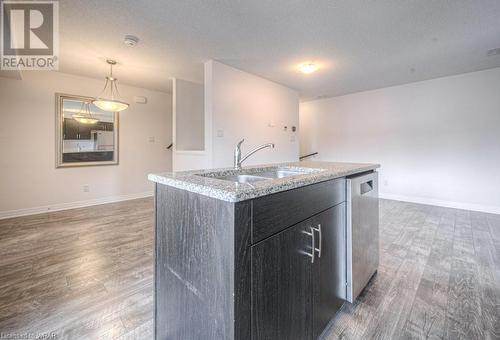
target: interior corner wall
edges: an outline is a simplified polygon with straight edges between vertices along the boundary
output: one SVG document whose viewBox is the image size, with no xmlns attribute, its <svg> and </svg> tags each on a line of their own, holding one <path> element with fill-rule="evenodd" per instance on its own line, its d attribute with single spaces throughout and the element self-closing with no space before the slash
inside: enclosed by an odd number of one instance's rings
<svg viewBox="0 0 500 340">
<path fill-rule="evenodd" d="M 173 146 L 172 163 L 173 171 L 182 171 L 200 169 L 208 167 L 207 156 L 209 152 L 207 148 L 207 138 L 204 97 L 204 85 L 176 78 L 173 78 Z"/>
<path fill-rule="evenodd" d="M 173 133 L 175 137 L 175 150 L 180 151 L 204 151 L 204 85 L 184 80 L 175 78 L 173 81 L 173 104 L 174 128 Z"/>
<path fill-rule="evenodd" d="M 265 143 L 274 143 L 276 148 L 261 150 L 246 161 L 245 165 L 294 161 L 298 161 L 299 155 L 298 125 L 299 121 L 299 97 L 296 91 L 252 74 L 239 70 L 216 61 L 208 61 L 205 65 L 205 117 L 211 137 L 211 148 L 210 163 L 212 168 L 229 167 L 233 166 L 233 160 L 234 148 L 239 140 L 246 139 L 241 148 L 243 154 L 255 147 Z M 292 127 L 296 127 L 296 132 L 292 132 Z"/>
<path fill-rule="evenodd" d="M 487 70 L 347 95 L 333 98 L 300 103 L 301 153 L 319 152 L 317 160 L 380 163 L 380 185 L 381 197 L 399 200 L 496 213 L 500 213 L 500 68 Z"/>
<path fill-rule="evenodd" d="M 95 96 L 102 88 L 102 80 L 76 76 L 55 72 L 25 72 L 22 80 L 4 78 L 0 78 L 0 212 L 0 218 L 9 217 L 115 201 L 152 195 L 153 184 L 147 180 L 148 173 L 171 171 L 171 151 L 166 149 L 172 139 L 171 114 L 171 94 L 123 85 L 119 85 L 121 95 L 131 104 L 129 108 L 119 114 L 119 165 L 64 168 L 55 169 L 55 92 L 87 96 Z M 147 104 L 133 104 L 133 96 L 144 96 L 148 98 Z M 83 192 L 83 185 L 89 185 L 90 192 Z"/>
</svg>

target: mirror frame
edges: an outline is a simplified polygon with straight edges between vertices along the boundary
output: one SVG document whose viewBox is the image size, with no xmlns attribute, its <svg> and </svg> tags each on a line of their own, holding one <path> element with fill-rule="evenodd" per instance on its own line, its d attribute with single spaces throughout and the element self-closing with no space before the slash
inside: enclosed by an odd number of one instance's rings
<svg viewBox="0 0 500 340">
<path fill-rule="evenodd" d="M 55 135 L 56 141 L 55 152 L 56 168 L 81 167 L 94 166 L 119 165 L 119 116 L 118 112 L 114 112 L 114 144 L 115 146 L 112 161 L 103 161 L 81 162 L 63 163 L 63 126 L 64 120 L 62 114 L 63 114 L 62 110 L 63 100 L 68 99 L 90 102 L 96 98 L 83 96 L 60 93 L 55 93 Z"/>
</svg>

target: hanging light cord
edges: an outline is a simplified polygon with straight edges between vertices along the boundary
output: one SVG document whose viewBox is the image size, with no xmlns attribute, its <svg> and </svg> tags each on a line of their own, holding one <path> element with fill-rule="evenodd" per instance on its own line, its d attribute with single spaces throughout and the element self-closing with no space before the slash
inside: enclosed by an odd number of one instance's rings
<svg viewBox="0 0 500 340">
<path fill-rule="evenodd" d="M 110 85 L 111 91 L 111 99 L 114 100 L 113 86 L 115 82 L 114 78 L 113 77 L 113 64 L 110 64 L 110 75 L 111 87 Z"/>
<path fill-rule="evenodd" d="M 123 98 L 120 93 L 117 86 L 117 78 L 116 80 L 113 76 L 113 64 L 110 64 L 110 68 L 111 86 L 111 99 L 114 100 L 114 94 L 116 91 L 117 97 L 119 99 Z"/>
<path fill-rule="evenodd" d="M 109 74 L 105 78 L 105 82 L 104 87 L 98 97 L 91 102 L 102 110 L 110 112 L 114 111 L 118 112 L 124 110 L 129 107 L 129 104 L 124 101 L 123 100 L 120 93 L 118 89 L 117 83 L 118 79 L 114 77 L 113 72 L 113 67 L 116 63 L 116 61 L 110 59 L 106 61 L 110 66 Z"/>
<path fill-rule="evenodd" d="M 86 115 L 92 119 L 94 119 L 94 118 L 91 112 L 90 107 L 90 102 L 87 102 L 83 101 L 82 104 L 80 111 L 80 113 L 84 116 Z M 86 109 L 85 111 L 84 113 L 84 109 Z"/>
<path fill-rule="evenodd" d="M 114 81 L 113 82 L 115 89 L 116 94 L 117 92 L 118 98 L 123 98 L 119 92 L 117 87 L 117 83 L 118 82 Z"/>
<path fill-rule="evenodd" d="M 103 98 L 103 94 L 104 94 L 109 82 L 108 77 L 106 77 L 106 81 L 103 89 L 99 95 L 98 98 Z"/>
<path fill-rule="evenodd" d="M 110 82 L 110 88 L 111 100 L 115 100 L 115 96 L 114 95 L 116 91 L 118 98 L 121 98 L 121 94 L 119 92 L 116 84 L 116 80 L 113 76 L 113 64 L 110 64 L 110 75 L 106 77 L 106 81 L 103 89 L 100 94 L 98 98 L 103 98 L 103 93 L 104 95 L 107 87 Z"/>
</svg>

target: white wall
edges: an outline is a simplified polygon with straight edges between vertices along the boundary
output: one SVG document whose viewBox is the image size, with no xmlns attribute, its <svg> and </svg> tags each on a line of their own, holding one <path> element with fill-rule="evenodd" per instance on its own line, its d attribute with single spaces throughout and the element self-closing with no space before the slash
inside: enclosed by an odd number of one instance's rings
<svg viewBox="0 0 500 340">
<path fill-rule="evenodd" d="M 374 162 L 382 164 L 380 189 L 382 197 L 447 206 L 500 213 L 500 68 L 488 70 L 348 95 L 329 99 L 301 103 L 300 109 L 302 153 L 318 151 L 320 160 L 363 162 Z"/>
<path fill-rule="evenodd" d="M 272 142 L 276 144 L 275 149 L 265 149 L 258 152 L 246 161 L 244 165 L 292 161 L 297 161 L 299 156 L 298 130 L 299 118 L 298 114 L 299 102 L 298 94 L 293 90 L 249 73 L 236 69 L 215 61 L 208 61 L 205 66 L 205 109 L 206 119 L 211 129 L 211 155 L 210 164 L 215 168 L 233 166 L 233 155 L 235 146 L 238 141 L 245 138 L 245 142 L 242 146 L 243 154 L 260 144 Z M 297 127 L 297 132 L 293 133 L 291 126 Z M 284 126 L 288 127 L 287 131 L 282 130 Z"/>
<path fill-rule="evenodd" d="M 204 150 L 204 88 L 203 84 L 199 84 L 180 79 L 173 79 L 173 103 L 174 141 L 175 150 L 182 151 L 180 150 L 199 151 Z"/>
<path fill-rule="evenodd" d="M 173 78 L 173 146 L 172 165 L 173 171 L 181 171 L 206 168 L 210 167 L 208 160 L 208 151 L 205 147 L 207 140 L 207 122 L 205 121 L 204 98 L 204 85 Z"/>
<path fill-rule="evenodd" d="M 39 212 L 50 209 L 59 209 L 143 196 L 152 194 L 152 185 L 147 179 L 147 173 L 171 170 L 171 153 L 165 149 L 171 141 L 171 95 L 134 87 L 119 85 L 121 93 L 130 104 L 130 108 L 120 113 L 119 120 L 119 165 L 55 169 L 55 92 L 88 96 L 94 96 L 102 89 L 103 80 L 92 79 L 54 72 L 24 72 L 22 81 L 0 77 L 0 217 L 19 215 Z M 145 96 L 149 99 L 145 105 L 132 103 L 133 96 Z M 83 184 L 90 185 L 90 192 L 83 192 Z M 155 141 L 150 143 L 150 137 L 154 137 Z"/>
</svg>

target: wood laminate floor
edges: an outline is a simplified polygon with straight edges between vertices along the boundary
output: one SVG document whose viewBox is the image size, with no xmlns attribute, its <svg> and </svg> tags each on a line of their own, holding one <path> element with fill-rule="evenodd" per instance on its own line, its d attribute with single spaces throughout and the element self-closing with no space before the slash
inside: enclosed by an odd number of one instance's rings
<svg viewBox="0 0 500 340">
<path fill-rule="evenodd" d="M 30 336 L 46 333 L 49 339 L 152 339 L 153 283 L 153 202 L 151 198 L 0 221 L 0 333 L 0 338 L 18 334 Z M 380 209 L 381 258 L 379 270 L 355 304 L 345 304 L 324 334 L 325 339 L 500 339 L 500 216 L 474 212 L 392 201 L 381 200 Z"/>
</svg>

